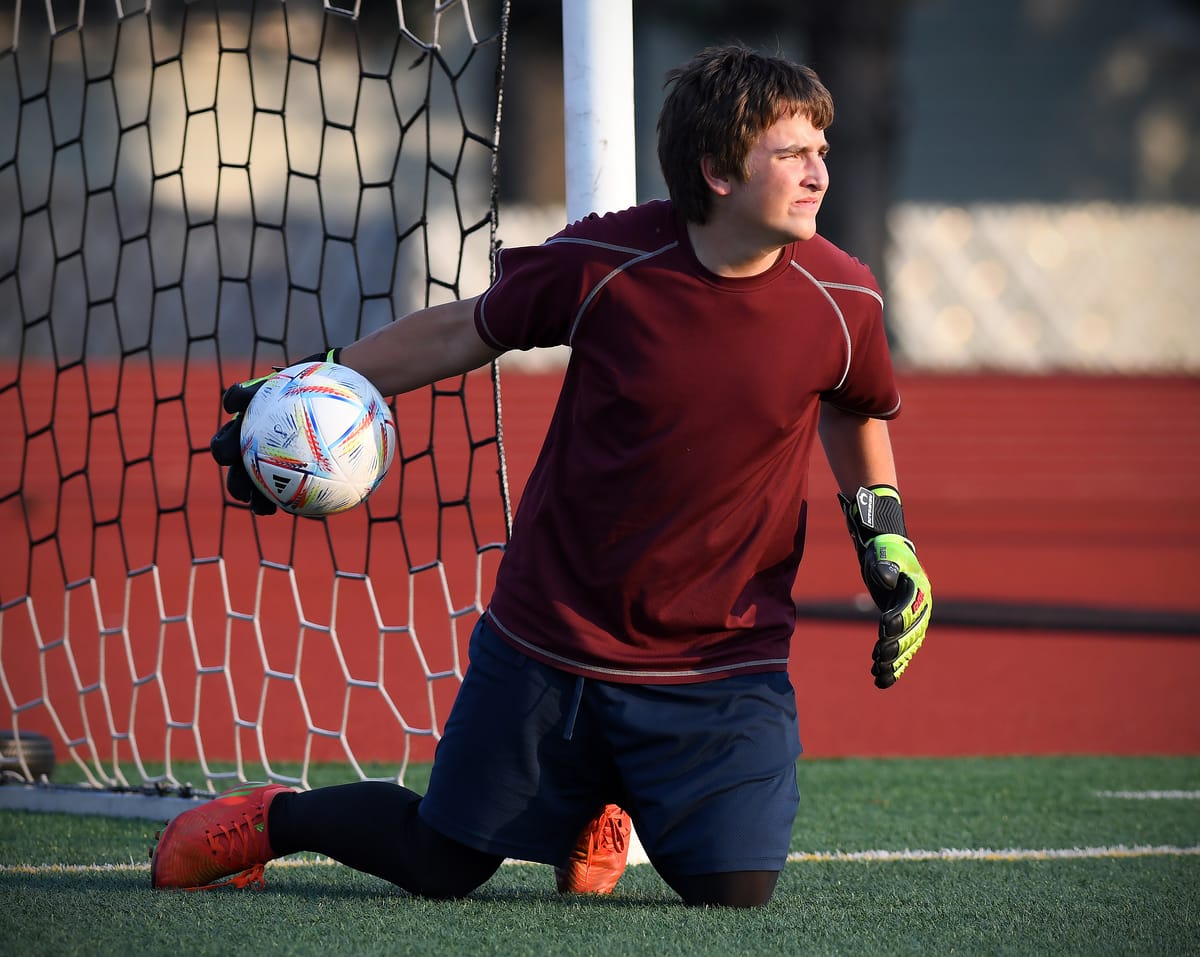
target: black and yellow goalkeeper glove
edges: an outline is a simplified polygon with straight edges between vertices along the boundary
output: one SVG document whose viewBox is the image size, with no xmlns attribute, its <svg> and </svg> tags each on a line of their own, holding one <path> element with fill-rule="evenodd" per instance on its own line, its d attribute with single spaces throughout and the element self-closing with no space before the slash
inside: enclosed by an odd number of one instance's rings
<svg viewBox="0 0 1200 957">
<path fill-rule="evenodd" d="M 240 431 L 242 415 L 261 386 L 280 370 L 276 370 L 267 375 L 237 383 L 225 390 L 222 402 L 224 411 L 232 415 L 231 419 L 222 425 L 210 442 L 210 452 L 220 466 L 227 468 L 226 487 L 232 498 L 249 504 L 254 514 L 269 515 L 276 513 L 277 506 L 260 491 L 251 478 L 242 460 Z M 316 353 L 297 362 L 337 362 L 341 349 L 335 348 L 323 353 Z"/>
<path fill-rule="evenodd" d="M 899 492 L 889 485 L 877 485 L 869 488 L 859 488 L 854 501 L 839 493 L 838 497 L 859 558 L 863 580 L 880 613 L 879 636 L 873 651 L 872 673 L 877 687 L 888 688 L 898 680 L 923 642 L 932 611 L 932 600 L 929 581 L 916 556 L 915 548 L 907 536 Z"/>
</svg>

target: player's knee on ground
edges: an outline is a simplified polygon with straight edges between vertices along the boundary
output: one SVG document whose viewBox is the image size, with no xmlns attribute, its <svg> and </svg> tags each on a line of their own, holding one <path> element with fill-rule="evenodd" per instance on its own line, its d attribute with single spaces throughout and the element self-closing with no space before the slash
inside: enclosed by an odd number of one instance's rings
<svg viewBox="0 0 1200 957">
<path fill-rule="evenodd" d="M 466 896 L 490 879 L 502 863 L 503 858 L 481 852 L 448 838 L 426 825 L 414 811 L 415 820 L 411 832 L 416 842 L 416 853 L 409 856 L 408 860 L 421 862 L 418 867 L 407 866 L 402 881 L 393 881 L 414 894 L 435 899 L 448 900 Z"/>
<path fill-rule="evenodd" d="M 773 871 L 741 871 L 690 876 L 663 875 L 665 881 L 689 906 L 722 906 L 744 908 L 763 906 L 770 901 L 780 873 Z"/>
</svg>

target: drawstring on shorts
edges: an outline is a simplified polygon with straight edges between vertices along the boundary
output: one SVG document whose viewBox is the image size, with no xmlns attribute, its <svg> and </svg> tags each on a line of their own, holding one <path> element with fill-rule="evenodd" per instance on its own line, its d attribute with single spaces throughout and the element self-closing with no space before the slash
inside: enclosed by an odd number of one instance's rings
<svg viewBox="0 0 1200 957">
<path fill-rule="evenodd" d="M 574 729 L 580 706 L 585 680 L 583 676 L 577 676 L 571 704 L 564 724 L 563 739 L 569 741 L 573 738 Z"/>
</svg>

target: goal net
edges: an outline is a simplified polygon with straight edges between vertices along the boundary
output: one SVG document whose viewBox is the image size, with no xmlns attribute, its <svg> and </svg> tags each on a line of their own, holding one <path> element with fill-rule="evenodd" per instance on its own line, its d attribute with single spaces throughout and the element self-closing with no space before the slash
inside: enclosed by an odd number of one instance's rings
<svg viewBox="0 0 1200 957">
<path fill-rule="evenodd" d="M 502 0 L 429 0 L 366 4 L 312 0 L 173 0 L 134 10 L 120 0 L 18 0 L 0 11 L 0 420 L 7 451 L 0 463 L 0 656 L 6 776 L 30 780 L 43 771 L 19 742 L 50 742 L 61 774 L 88 789 L 184 793 L 266 778 L 307 787 L 315 763 L 344 762 L 359 776 L 403 780 L 410 762 L 429 759 L 464 669 L 467 638 L 492 582 L 510 524 L 496 372 L 485 370 L 396 399 L 399 452 L 387 479 L 366 505 L 330 519 L 260 518 L 227 497 L 207 445 L 221 422 L 222 388 L 321 349 L 346 343 L 415 308 L 483 291 L 495 241 L 495 171 L 508 10 Z"/>
</svg>

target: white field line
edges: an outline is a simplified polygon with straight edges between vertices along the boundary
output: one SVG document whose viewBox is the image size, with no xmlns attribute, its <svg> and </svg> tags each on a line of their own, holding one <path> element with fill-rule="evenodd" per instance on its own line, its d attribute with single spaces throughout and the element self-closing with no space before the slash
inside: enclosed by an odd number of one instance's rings
<svg viewBox="0 0 1200 957">
<path fill-rule="evenodd" d="M 978 861 L 1070 860 L 1082 859 L 1200 856 L 1200 846 L 1148 845 L 1115 845 L 1094 847 L 1027 849 L 1016 848 L 1002 849 L 872 850 L 853 852 L 831 851 L 790 853 L 787 860 L 792 863 L 861 863 L 935 861 L 945 862 Z M 26 875 L 134 872 L 149 872 L 149 863 L 131 862 L 125 863 L 68 865 L 58 864 L 32 865 L 28 864 L 0 865 L 0 874 L 22 874 Z M 331 858 L 317 857 L 280 859 L 271 863 L 271 868 L 325 866 L 337 864 Z M 529 862 L 510 860 L 506 864 L 525 864 Z M 631 867 L 642 862 L 631 861 Z"/>
<path fill-rule="evenodd" d="M 1145 790 L 1141 791 L 1129 790 L 1100 790 L 1093 792 L 1094 796 L 1101 798 L 1136 800 L 1200 800 L 1200 790 Z"/>
<path fill-rule="evenodd" d="M 995 861 L 1062 860 L 1110 858 L 1200 856 L 1200 846 L 1183 847 L 1170 845 L 1115 845 L 1110 846 L 1045 849 L 959 849 L 947 848 L 939 850 L 873 850 L 854 852 L 796 852 L 788 855 L 788 862 L 896 862 L 919 861 Z"/>
</svg>

